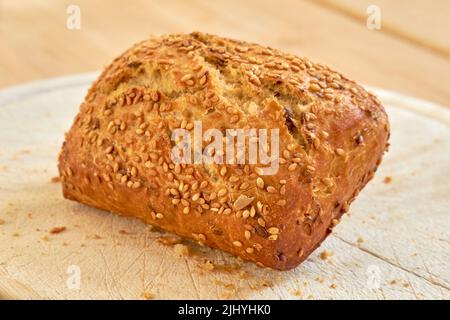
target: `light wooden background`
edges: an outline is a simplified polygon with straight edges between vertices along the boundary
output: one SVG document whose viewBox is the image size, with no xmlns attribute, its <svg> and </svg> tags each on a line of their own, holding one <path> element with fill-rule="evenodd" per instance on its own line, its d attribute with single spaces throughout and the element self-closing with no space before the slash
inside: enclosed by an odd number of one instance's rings
<svg viewBox="0 0 450 320">
<path fill-rule="evenodd" d="M 212 0 L 146 1 L 38 0 L 0 0 L 0 88 L 27 81 L 82 72 L 99 70 L 129 46 L 150 34 L 156 34 L 197 30 L 257 42 L 275 47 L 328 64 L 352 78 L 363 83 L 397 91 L 450 106 L 450 0 L 309 0 L 300 1 L 278 0 L 274 1 L 246 0 L 216 1 Z M 367 7 L 374 4 L 381 8 L 382 30 L 370 30 L 366 27 Z M 71 4 L 78 4 L 81 10 L 81 30 L 66 29 L 67 8 Z"/>
</svg>

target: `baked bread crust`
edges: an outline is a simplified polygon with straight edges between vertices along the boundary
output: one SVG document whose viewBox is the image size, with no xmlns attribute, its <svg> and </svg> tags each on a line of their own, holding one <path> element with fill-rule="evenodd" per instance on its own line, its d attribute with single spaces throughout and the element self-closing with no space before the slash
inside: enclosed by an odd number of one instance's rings
<svg viewBox="0 0 450 320">
<path fill-rule="evenodd" d="M 59 158 L 59 168 L 64 197 L 101 209 L 141 219 L 148 223 L 211 247 L 218 248 L 260 265 L 282 270 L 296 267 L 323 241 L 359 192 L 373 176 L 388 145 L 389 123 L 383 107 L 377 98 L 352 81 L 323 65 L 259 45 L 196 32 L 151 38 L 137 44 L 113 61 L 91 87 L 65 140 Z M 175 164 L 170 159 L 171 147 L 170 132 L 179 127 L 191 129 L 194 120 L 202 121 L 203 131 L 212 128 L 279 128 L 280 146 L 280 165 L 277 175 L 261 176 L 257 165 Z"/>
</svg>

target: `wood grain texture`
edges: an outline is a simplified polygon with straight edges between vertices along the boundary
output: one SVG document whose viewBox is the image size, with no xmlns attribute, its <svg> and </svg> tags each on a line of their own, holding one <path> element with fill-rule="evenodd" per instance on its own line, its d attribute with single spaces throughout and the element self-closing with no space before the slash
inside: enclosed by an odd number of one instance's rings
<svg viewBox="0 0 450 320">
<path fill-rule="evenodd" d="M 450 65 L 449 58 L 387 31 L 391 30 L 371 31 L 367 29 L 365 21 L 354 19 L 330 6 L 323 5 L 323 1 L 292 1 L 288 0 L 272 1 L 211 1 L 205 0 L 179 1 L 136 1 L 131 4 L 117 0 L 105 2 L 77 1 L 81 11 L 81 30 L 67 30 L 66 25 L 66 8 L 72 2 L 60 0 L 56 1 L 31 0 L 23 1 L 4 0 L 0 4 L 0 87 L 27 81 L 72 73 L 99 70 L 132 44 L 146 37 L 149 33 L 158 34 L 198 30 L 261 43 L 304 56 L 329 65 L 360 82 L 398 91 L 448 105 L 450 94 L 447 84 L 450 80 Z M 449 1 L 439 1 L 439 4 L 430 6 L 428 1 L 408 1 L 408 7 L 404 8 L 404 1 L 381 2 L 386 24 L 410 35 L 446 49 L 448 22 L 441 20 L 450 7 Z M 341 2 L 346 9 L 350 3 L 352 10 L 361 11 L 366 1 L 355 1 L 355 5 L 349 2 Z M 410 23 L 414 18 L 418 23 Z"/>
<path fill-rule="evenodd" d="M 448 165 L 450 161 L 450 113 L 444 108 L 383 92 L 378 93 L 387 107 L 392 126 L 392 146 L 375 178 L 355 201 L 348 215 L 318 250 L 298 268 L 285 272 L 263 269 L 241 261 L 222 252 L 187 243 L 192 255 L 181 257 L 175 247 L 160 242 L 161 238 L 168 236 L 138 221 L 114 215 L 63 199 L 59 183 L 51 183 L 51 177 L 56 176 L 56 158 L 64 132 L 69 126 L 93 76 L 57 81 L 0 94 L 0 125 L 4 137 L 0 141 L 0 290 L 1 298 L 46 298 L 51 299 L 76 298 L 137 299 L 152 295 L 157 299 L 211 299 L 224 298 L 311 299 L 350 298 L 373 299 L 450 299 L 449 247 L 450 243 Z M 80 287 L 77 291 L 67 286 L 71 266 L 79 266 L 81 273 Z M 51 234 L 52 227 L 67 227 L 62 233 Z M 392 177 L 392 183 L 382 183 L 386 176 Z M 209 266 L 208 260 L 216 267 L 207 272 Z M 333 254 L 327 258 L 324 249 Z"/>
<path fill-rule="evenodd" d="M 386 33 L 415 45 L 432 51 L 447 58 L 450 58 L 450 28 L 446 22 L 450 14 L 450 6 L 447 0 L 439 0 L 431 2 L 418 0 L 413 1 L 409 0 L 399 0 L 395 1 L 383 0 L 361 0 L 357 1 L 351 0 L 315 0 L 323 4 L 328 8 L 340 12 L 349 17 L 363 22 L 367 20 L 367 15 L 366 11 L 369 6 L 375 5 L 380 8 L 382 19 L 382 28 Z"/>
</svg>

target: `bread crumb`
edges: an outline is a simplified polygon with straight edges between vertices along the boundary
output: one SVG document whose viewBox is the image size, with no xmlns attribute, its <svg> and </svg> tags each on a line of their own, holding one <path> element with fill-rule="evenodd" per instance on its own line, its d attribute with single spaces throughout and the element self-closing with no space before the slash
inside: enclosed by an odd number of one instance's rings
<svg viewBox="0 0 450 320">
<path fill-rule="evenodd" d="M 44 241 L 49 241 L 49 237 L 46 235 L 44 235 L 41 239 Z"/>
<path fill-rule="evenodd" d="M 209 271 L 209 272 L 214 270 L 215 269 L 215 265 L 209 260 L 206 260 L 202 263 L 198 263 L 197 266 L 198 267 L 202 270 Z"/>
<path fill-rule="evenodd" d="M 333 252 L 325 250 L 320 253 L 320 257 L 322 260 L 326 260 L 330 258 L 333 254 Z"/>
<path fill-rule="evenodd" d="M 181 244 L 180 245 L 179 243 L 174 245 L 174 250 L 177 255 L 181 257 L 186 257 L 190 256 L 190 249 L 187 245 Z"/>
<path fill-rule="evenodd" d="M 333 284 L 330 285 L 330 288 L 335 289 L 337 288 L 337 285 L 333 283 Z"/>
<path fill-rule="evenodd" d="M 86 236 L 86 239 L 92 239 L 97 240 L 102 239 L 102 237 L 96 234 L 92 235 Z"/>
<path fill-rule="evenodd" d="M 52 234 L 58 234 L 66 230 L 66 227 L 64 226 L 60 226 L 62 227 L 55 227 L 51 229 L 50 229 L 49 233 Z"/>
<path fill-rule="evenodd" d="M 408 288 L 410 287 L 410 284 L 405 282 L 403 285 L 403 287 Z"/>
<path fill-rule="evenodd" d="M 13 232 L 13 237 L 20 237 L 20 233 L 15 232 L 14 234 Z"/>
<path fill-rule="evenodd" d="M 53 183 L 58 183 L 60 182 L 60 178 L 59 176 L 55 176 L 51 178 L 50 182 Z"/>
<path fill-rule="evenodd" d="M 364 238 L 360 237 L 357 238 L 357 243 L 360 244 L 364 242 Z"/>
<path fill-rule="evenodd" d="M 297 297 L 301 297 L 302 296 L 302 292 L 301 291 L 297 289 L 297 291 L 296 289 L 293 293 L 293 295 Z"/>
<path fill-rule="evenodd" d="M 393 280 L 389 283 L 392 285 L 396 285 L 397 284 L 397 280 L 393 279 L 395 280 Z"/>
<path fill-rule="evenodd" d="M 384 176 L 383 183 L 388 184 L 390 184 L 392 181 L 392 177 L 390 176 L 386 176 L 385 178 Z"/>
<path fill-rule="evenodd" d="M 181 243 L 181 239 L 177 237 L 173 236 L 161 236 L 157 238 L 157 241 L 165 245 L 169 246 L 173 246 Z"/>
<path fill-rule="evenodd" d="M 314 279 L 320 283 L 323 283 L 324 281 L 325 280 L 321 277 L 319 276 Z"/>
<path fill-rule="evenodd" d="M 5 224 L 5 220 L 1 219 L 0 220 L 0 225 L 1 225 Z"/>
<path fill-rule="evenodd" d="M 145 291 L 142 295 L 144 299 L 149 300 L 151 300 L 155 298 L 155 295 L 149 292 Z"/>
</svg>

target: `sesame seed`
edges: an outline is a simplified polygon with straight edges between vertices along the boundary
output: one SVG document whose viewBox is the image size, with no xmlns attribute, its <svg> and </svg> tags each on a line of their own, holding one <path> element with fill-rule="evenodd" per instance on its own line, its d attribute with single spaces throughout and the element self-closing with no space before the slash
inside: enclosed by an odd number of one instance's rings
<svg viewBox="0 0 450 320">
<path fill-rule="evenodd" d="M 197 193 L 193 195 L 192 199 L 193 201 L 197 201 L 200 197 L 200 193 Z"/>
<path fill-rule="evenodd" d="M 247 218 L 250 216 L 250 211 L 248 210 L 244 210 L 242 213 L 242 217 L 246 219 Z"/>
<path fill-rule="evenodd" d="M 317 92 L 320 91 L 321 87 L 317 84 L 316 83 L 312 83 L 311 85 L 310 83 L 309 90 L 309 91 L 313 92 Z"/>
<path fill-rule="evenodd" d="M 278 239 L 278 235 L 277 234 L 273 234 L 269 236 L 268 239 L 272 241 L 274 241 Z"/>
<path fill-rule="evenodd" d="M 264 180 L 262 178 L 258 177 L 256 181 L 257 186 L 258 188 L 263 189 L 264 187 Z"/>
<path fill-rule="evenodd" d="M 221 176 L 225 176 L 227 172 L 227 168 L 225 166 L 220 169 L 220 174 Z"/>
<path fill-rule="evenodd" d="M 184 82 L 193 78 L 193 75 L 191 74 L 187 74 L 183 76 L 180 80 L 182 82 Z"/>
<path fill-rule="evenodd" d="M 272 193 L 276 193 L 276 189 L 272 186 L 269 186 L 266 188 L 267 192 Z"/>
<path fill-rule="evenodd" d="M 271 227 L 267 229 L 268 232 L 273 235 L 275 234 L 279 234 L 279 228 L 275 227 Z"/>
<path fill-rule="evenodd" d="M 109 154 L 110 153 L 113 151 L 113 146 L 110 146 L 105 149 L 105 153 Z"/>
<path fill-rule="evenodd" d="M 253 205 L 250 209 L 250 217 L 252 217 L 252 218 L 256 215 L 256 211 L 254 206 Z"/>
<path fill-rule="evenodd" d="M 239 241 L 233 241 L 233 245 L 237 247 L 242 247 L 242 243 Z"/>
<path fill-rule="evenodd" d="M 201 241 L 206 241 L 206 236 L 203 234 L 198 234 L 198 239 Z"/>
<path fill-rule="evenodd" d="M 160 97 L 160 95 L 158 91 L 156 91 L 152 93 L 151 96 L 152 101 L 157 102 L 159 101 Z"/>
<path fill-rule="evenodd" d="M 288 171 L 293 171 L 297 168 L 298 164 L 296 163 L 291 163 L 288 167 Z"/>
<path fill-rule="evenodd" d="M 278 201 L 277 200 L 277 205 L 281 206 L 285 206 L 286 204 L 286 200 L 282 199 Z"/>
<path fill-rule="evenodd" d="M 307 168 L 306 169 L 311 172 L 314 172 L 316 170 L 315 167 L 314 167 L 310 165 L 309 165 L 305 167 Z"/>
<path fill-rule="evenodd" d="M 200 185 L 200 189 L 201 189 L 205 188 L 208 184 L 208 182 L 206 181 L 202 181 Z"/>
<path fill-rule="evenodd" d="M 264 219 L 260 218 L 258 218 L 257 221 L 260 226 L 265 227 L 266 224 Z"/>
<path fill-rule="evenodd" d="M 245 239 L 249 240 L 251 237 L 251 232 L 247 230 L 245 230 L 244 233 Z"/>
<path fill-rule="evenodd" d="M 164 217 L 165 216 L 161 213 L 156 213 L 156 218 L 159 219 L 163 219 Z"/>
<path fill-rule="evenodd" d="M 249 183 L 245 182 L 243 182 L 240 186 L 239 190 L 240 189 L 241 190 L 248 189 L 249 187 Z"/>
<path fill-rule="evenodd" d="M 184 207 L 183 212 L 184 214 L 188 214 L 190 210 L 190 208 L 188 207 Z"/>
<path fill-rule="evenodd" d="M 229 208 L 228 208 L 224 210 L 223 213 L 223 214 L 227 215 L 231 213 L 233 211 Z"/>
<path fill-rule="evenodd" d="M 342 156 L 346 153 L 345 152 L 343 149 L 339 148 L 338 147 L 335 151 L 337 155 Z"/>
<path fill-rule="evenodd" d="M 254 248 L 248 247 L 247 249 L 246 247 L 246 251 L 249 255 L 250 254 L 254 253 Z"/>
<path fill-rule="evenodd" d="M 233 115 L 230 119 L 230 123 L 234 123 L 238 122 L 240 118 L 239 115 Z"/>
<path fill-rule="evenodd" d="M 219 190 L 217 194 L 218 194 L 219 197 L 221 197 L 227 194 L 227 192 L 228 192 L 226 188 L 223 188 Z"/>
<path fill-rule="evenodd" d="M 133 183 L 132 188 L 135 189 L 142 187 L 141 186 L 141 182 L 137 181 Z"/>
</svg>

